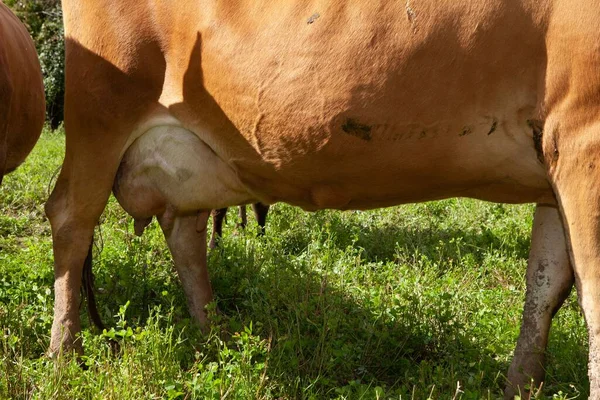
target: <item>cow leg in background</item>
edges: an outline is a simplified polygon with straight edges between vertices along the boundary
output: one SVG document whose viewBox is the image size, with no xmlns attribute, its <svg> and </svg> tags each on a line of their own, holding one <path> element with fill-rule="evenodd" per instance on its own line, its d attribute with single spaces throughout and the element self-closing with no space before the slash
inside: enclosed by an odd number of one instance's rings
<svg viewBox="0 0 600 400">
<path fill-rule="evenodd" d="M 55 187 L 46 205 L 46 213 L 52 226 L 55 281 L 55 294 L 54 317 L 49 351 L 51 355 L 57 355 L 62 351 L 73 349 L 81 353 L 82 347 L 77 335 L 81 329 L 79 312 L 82 271 L 92 241 L 94 229 L 108 200 L 119 163 L 119 146 L 114 146 L 114 154 L 104 153 L 100 154 L 89 149 L 82 148 L 74 149 L 81 157 L 66 158 Z"/>
<path fill-rule="evenodd" d="M 532 378 L 535 386 L 539 386 L 544 379 L 545 372 L 544 368 L 545 354 L 552 317 L 560 307 L 570 292 L 573 284 L 573 271 L 570 264 L 564 230 L 558 209 L 551 207 L 537 205 L 533 225 L 531 246 L 528 263 L 527 274 L 527 290 L 522 325 L 513 360 L 508 373 L 508 380 L 504 397 L 512 399 L 514 395 L 527 392 L 526 385 L 530 384 Z"/>
<path fill-rule="evenodd" d="M 259 202 L 252 204 L 252 206 L 255 216 L 257 222 L 259 227 L 259 237 L 265 234 L 266 217 L 269 210 L 270 206 Z"/>
<path fill-rule="evenodd" d="M 239 218 L 240 220 L 237 225 L 240 228 L 245 229 L 247 225 L 247 214 L 246 205 L 243 205 L 239 206 Z"/>
<path fill-rule="evenodd" d="M 223 224 L 225 220 L 228 208 L 222 208 L 220 209 L 216 209 L 211 211 L 213 225 L 210 243 L 209 246 L 211 250 L 217 247 L 218 243 L 222 236 L 222 232 Z"/>
<path fill-rule="evenodd" d="M 211 250 L 218 246 L 218 242 L 222 236 L 223 223 L 226 217 L 227 208 L 220 209 L 212 210 L 213 229 L 209 246 Z M 259 228 L 258 236 L 261 236 L 265 234 L 266 217 L 270 206 L 259 203 L 254 203 L 252 206 Z M 247 217 L 246 206 L 243 205 L 239 207 L 239 214 L 240 222 L 236 225 L 244 230 L 247 224 Z"/>
<path fill-rule="evenodd" d="M 206 239 L 209 211 L 201 211 L 197 215 L 177 216 L 168 209 L 163 215 L 158 218 L 161 227 L 164 233 L 186 296 L 190 313 L 204 330 L 207 326 L 207 316 L 205 307 L 212 299 L 212 292 L 207 267 L 207 256 Z"/>
</svg>

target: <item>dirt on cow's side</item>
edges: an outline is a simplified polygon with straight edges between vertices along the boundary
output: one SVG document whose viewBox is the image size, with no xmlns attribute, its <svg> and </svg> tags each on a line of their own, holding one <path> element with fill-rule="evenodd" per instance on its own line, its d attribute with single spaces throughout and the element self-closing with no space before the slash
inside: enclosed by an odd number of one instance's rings
<svg viewBox="0 0 600 400">
<path fill-rule="evenodd" d="M 368 212 L 306 212 L 280 203 L 270 209 L 265 237 L 258 237 L 254 220 L 245 231 L 237 230 L 233 211 L 229 216 L 220 249 L 210 253 L 209 266 L 216 300 L 212 307 L 213 324 L 210 333 L 203 336 L 190 320 L 182 291 L 159 227 L 154 221 L 140 239 L 134 235 L 133 222 L 112 198 L 97 230 L 94 266 L 100 314 L 109 328 L 103 332 L 94 331 L 82 306 L 85 369 L 72 356 L 56 362 L 45 357 L 52 320 L 53 282 L 51 230 L 42 210 L 64 154 L 64 133 L 45 131 L 26 164 L 5 179 L 0 191 L 0 399 L 297 399 L 388 399 L 501 399 L 504 380 L 519 329 L 525 284 L 524 279 L 533 209 L 533 205 L 509 206 L 462 199 L 403 206 Z M 573 293 L 555 318 L 548 351 L 547 380 L 537 398 L 573 399 L 587 397 L 586 355 L 587 349 L 585 326 Z M 121 344 L 115 354 L 109 338 Z"/>
</svg>

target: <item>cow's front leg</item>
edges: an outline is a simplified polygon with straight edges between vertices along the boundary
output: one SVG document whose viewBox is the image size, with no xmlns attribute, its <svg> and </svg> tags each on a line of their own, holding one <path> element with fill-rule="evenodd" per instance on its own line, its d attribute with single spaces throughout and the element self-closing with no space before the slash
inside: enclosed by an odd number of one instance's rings
<svg viewBox="0 0 600 400">
<path fill-rule="evenodd" d="M 517 393 L 522 395 L 528 392 L 528 384 L 539 385 L 543 381 L 545 373 L 544 368 L 545 354 L 552 317 L 560 307 L 570 292 L 573 284 L 573 273 L 569 260 L 566 241 L 562 222 L 557 208 L 538 205 L 535 214 L 532 232 L 532 238 L 527 270 L 527 290 L 521 330 L 515 351 L 513 360 L 508 373 L 508 380 L 505 392 L 505 398 L 513 398 Z"/>
<path fill-rule="evenodd" d="M 190 313 L 197 321 L 204 330 L 207 326 L 207 315 L 205 307 L 212 299 L 212 292 L 207 267 L 207 251 L 206 240 L 209 211 L 202 211 L 195 215 L 177 216 L 170 208 L 158 219 L 164 233 L 186 296 Z"/>
</svg>

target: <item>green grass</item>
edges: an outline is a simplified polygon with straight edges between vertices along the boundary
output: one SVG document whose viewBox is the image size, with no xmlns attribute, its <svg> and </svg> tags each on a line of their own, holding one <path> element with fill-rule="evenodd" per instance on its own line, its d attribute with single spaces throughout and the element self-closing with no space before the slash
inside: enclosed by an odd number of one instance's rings
<svg viewBox="0 0 600 400">
<path fill-rule="evenodd" d="M 42 210 L 64 151 L 64 135 L 46 131 L 25 165 L 6 178 L 0 190 L 0 398 L 7 399 L 297 399 L 427 399 L 499 399 L 518 332 L 524 295 L 524 278 L 533 206 L 501 205 L 462 199 L 411 205 L 368 212 L 306 212 L 281 204 L 271 208 L 265 238 L 257 238 L 253 220 L 246 232 L 236 231 L 234 213 L 230 213 L 221 250 L 210 253 L 209 266 L 218 309 L 210 333 L 203 336 L 190 320 L 183 295 L 160 229 L 154 222 L 141 238 L 135 237 L 131 220 L 112 198 L 97 232 L 94 266 L 100 312 L 110 328 L 105 334 L 93 331 L 82 306 L 85 370 L 75 361 L 56 363 L 45 356 L 52 319 L 53 285 L 51 232 Z M 587 398 L 588 388 L 586 372 L 587 344 L 585 325 L 573 293 L 555 318 L 549 347 L 547 381 L 539 398 Z M 120 342 L 120 350 L 112 352 L 109 337 Z"/>
</svg>

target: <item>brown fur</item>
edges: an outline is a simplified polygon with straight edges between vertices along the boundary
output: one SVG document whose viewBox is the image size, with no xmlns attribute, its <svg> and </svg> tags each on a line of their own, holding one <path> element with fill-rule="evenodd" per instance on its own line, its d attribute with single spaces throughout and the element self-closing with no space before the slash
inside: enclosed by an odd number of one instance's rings
<svg viewBox="0 0 600 400">
<path fill-rule="evenodd" d="M 53 228 L 56 280 L 56 298 L 51 350 L 73 345 L 80 321 L 75 308 L 83 263 L 93 230 L 113 187 L 121 205 L 139 221 L 157 215 L 179 269 L 193 315 L 203 324 L 207 323 L 203 307 L 212 294 L 206 271 L 205 211 L 243 203 L 284 201 L 307 209 L 363 209 L 458 196 L 513 203 L 538 202 L 528 273 L 526 311 L 506 390 L 507 397 L 524 388 L 531 375 L 537 385 L 543 378 L 543 353 L 553 311 L 559 307 L 575 276 L 590 335 L 591 398 L 600 398 L 600 189 L 598 117 L 600 85 L 600 8 L 594 0 L 423 0 L 411 3 L 384 1 L 245 1 L 183 0 L 166 2 L 90 0 L 63 0 L 67 46 L 65 122 L 68 154 L 46 210 Z"/>
<path fill-rule="evenodd" d="M 45 115 L 45 106 L 44 91 L 40 66 L 34 44 L 25 27 L 4 4 L 0 3 L 0 181 L 4 175 L 16 169 L 25 159 L 37 141 L 41 133 Z"/>
</svg>

